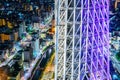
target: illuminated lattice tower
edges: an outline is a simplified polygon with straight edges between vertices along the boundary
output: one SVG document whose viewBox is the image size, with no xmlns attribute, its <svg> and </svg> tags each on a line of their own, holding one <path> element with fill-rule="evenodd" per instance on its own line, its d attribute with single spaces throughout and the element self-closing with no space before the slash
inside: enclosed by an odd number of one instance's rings
<svg viewBox="0 0 120 80">
<path fill-rule="evenodd" d="M 56 49 L 55 68 L 55 80 L 110 80 L 109 67 L 109 0 L 55 0 L 55 4 L 56 24 Z"/>
</svg>

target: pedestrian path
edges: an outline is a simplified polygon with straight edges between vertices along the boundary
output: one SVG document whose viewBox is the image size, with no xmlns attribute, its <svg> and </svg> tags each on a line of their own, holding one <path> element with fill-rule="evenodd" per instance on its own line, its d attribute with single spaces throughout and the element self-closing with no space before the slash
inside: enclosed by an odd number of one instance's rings
<svg viewBox="0 0 120 80">
<path fill-rule="evenodd" d="M 45 69 L 42 74 L 41 78 L 38 80 L 54 80 L 54 62 L 55 54 L 54 52 L 50 59 L 47 63 Z"/>
</svg>

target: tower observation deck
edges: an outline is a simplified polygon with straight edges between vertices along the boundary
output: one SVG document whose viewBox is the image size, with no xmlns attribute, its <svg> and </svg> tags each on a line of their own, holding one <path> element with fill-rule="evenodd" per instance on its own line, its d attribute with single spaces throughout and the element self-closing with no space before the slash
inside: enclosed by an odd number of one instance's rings
<svg viewBox="0 0 120 80">
<path fill-rule="evenodd" d="M 109 41 L 109 0 L 55 0 L 55 4 L 56 26 L 56 52 L 55 57 L 56 55 L 55 62 L 55 80 L 112 80 L 110 79 L 109 66 Z"/>
</svg>

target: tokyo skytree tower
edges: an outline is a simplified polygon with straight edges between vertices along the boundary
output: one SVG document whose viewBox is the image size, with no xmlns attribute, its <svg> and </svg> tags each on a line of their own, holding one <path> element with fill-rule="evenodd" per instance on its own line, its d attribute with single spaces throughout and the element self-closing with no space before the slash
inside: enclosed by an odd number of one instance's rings
<svg viewBox="0 0 120 80">
<path fill-rule="evenodd" d="M 109 0 L 55 0 L 55 5 L 56 33 L 56 45 L 55 64 L 55 80 L 111 80 L 109 66 L 109 41 Z"/>
</svg>

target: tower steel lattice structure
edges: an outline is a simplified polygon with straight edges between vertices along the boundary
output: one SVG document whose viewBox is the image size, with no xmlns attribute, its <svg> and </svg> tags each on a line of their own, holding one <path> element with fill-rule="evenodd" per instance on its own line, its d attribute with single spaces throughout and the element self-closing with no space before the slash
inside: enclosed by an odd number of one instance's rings
<svg viewBox="0 0 120 80">
<path fill-rule="evenodd" d="M 110 79 L 109 66 L 109 21 L 109 0 L 55 0 L 55 4 L 56 26 L 56 49 L 55 68 L 55 80 L 112 80 Z"/>
</svg>

